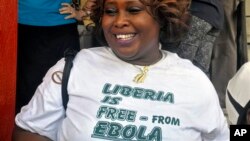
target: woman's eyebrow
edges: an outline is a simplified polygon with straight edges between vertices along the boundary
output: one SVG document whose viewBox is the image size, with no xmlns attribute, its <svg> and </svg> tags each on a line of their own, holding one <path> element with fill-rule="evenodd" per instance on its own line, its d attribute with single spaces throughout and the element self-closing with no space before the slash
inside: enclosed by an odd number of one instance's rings
<svg viewBox="0 0 250 141">
<path fill-rule="evenodd" d="M 130 4 L 143 4 L 138 0 L 139 1 L 131 0 L 127 0 L 125 3 L 129 5 Z M 105 2 L 104 5 L 104 6 L 111 5 L 116 5 L 116 2 L 114 1 L 107 1 L 109 2 Z"/>
</svg>

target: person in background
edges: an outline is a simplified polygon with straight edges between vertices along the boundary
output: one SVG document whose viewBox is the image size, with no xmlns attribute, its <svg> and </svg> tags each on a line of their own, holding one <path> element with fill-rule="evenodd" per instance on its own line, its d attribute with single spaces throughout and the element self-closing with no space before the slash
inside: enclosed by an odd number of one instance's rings
<svg viewBox="0 0 250 141">
<path fill-rule="evenodd" d="M 106 46 L 87 49 L 83 49 L 78 53 L 74 59 L 72 68 L 67 87 L 69 99 L 66 110 L 63 108 L 61 93 L 61 84 L 53 79 L 55 73 L 62 72 L 66 61 L 62 59 L 48 71 L 44 79 L 29 104 L 23 107 L 21 112 L 17 115 L 15 120 L 16 126 L 13 132 L 13 141 L 18 141 L 23 139 L 32 140 L 39 138 L 43 140 L 66 141 L 86 141 L 109 140 L 180 141 L 188 140 L 197 141 L 229 141 L 229 131 L 226 120 L 220 107 L 218 97 L 213 86 L 207 77 L 201 70 L 185 59 L 180 58 L 176 54 L 161 49 L 160 39 L 168 36 L 163 37 L 160 35 L 165 34 L 178 39 L 187 27 L 188 14 L 187 10 L 188 0 L 98 0 L 94 9 L 92 18 L 103 42 Z"/>
<path fill-rule="evenodd" d="M 83 48 L 88 48 L 100 46 L 100 44 L 96 37 L 96 34 L 92 31 L 94 31 L 95 25 L 91 19 L 90 20 L 91 13 L 91 9 L 94 8 L 96 0 L 81 0 L 80 3 L 79 3 L 75 5 L 71 5 L 67 3 L 63 3 L 64 7 L 60 9 L 60 13 L 63 14 L 71 12 L 73 12 L 68 16 L 65 18 L 70 19 L 72 18 L 77 20 L 78 22 L 78 27 L 80 43 L 80 47 Z"/>
<path fill-rule="evenodd" d="M 211 69 L 211 80 L 219 96 L 220 103 L 222 108 L 225 109 L 225 93 L 227 86 L 229 80 L 234 76 L 237 71 L 244 63 L 248 61 L 247 48 L 245 12 L 245 0 L 221 0 L 223 5 L 225 20 L 223 28 L 220 34 L 215 43 L 214 49 L 212 54 Z"/>
<path fill-rule="evenodd" d="M 203 72 L 207 74 L 208 77 L 210 77 L 210 65 L 212 52 L 214 43 L 220 32 L 223 26 L 223 16 L 224 18 L 223 8 L 219 0 L 191 0 L 191 4 L 189 8 L 192 17 L 191 18 L 189 31 L 187 33 L 180 41 L 170 41 L 166 40 L 167 42 L 166 46 L 163 44 L 163 49 L 170 50 L 177 53 L 180 57 L 191 60 L 193 64 L 200 68 Z M 168 47 L 172 44 L 173 47 L 170 48 Z"/>
<path fill-rule="evenodd" d="M 25 105 L 29 102 L 35 91 L 38 85 L 41 83 L 44 76 L 50 67 L 54 65 L 58 60 L 64 56 L 64 52 L 66 48 L 72 48 L 76 50 L 80 50 L 79 41 L 79 37 L 77 29 L 77 23 L 75 19 L 67 19 L 66 17 L 70 15 L 69 13 L 61 14 L 60 15 L 59 10 L 62 6 L 61 3 L 71 3 L 71 0 L 18 0 L 18 32 L 17 75 L 16 102 L 16 114 L 20 111 L 21 107 Z"/>
<path fill-rule="evenodd" d="M 61 15 L 62 14 L 70 14 L 64 18 L 67 19 L 75 19 L 79 21 L 91 20 L 88 18 L 90 18 L 91 10 L 92 9 L 94 8 L 96 4 L 96 0 L 81 0 L 80 2 L 82 3 L 73 3 L 75 4 L 67 3 L 63 3 L 61 4 L 63 7 L 59 9 Z M 89 24 L 92 24 L 93 22 L 94 21 L 89 21 Z"/>
<path fill-rule="evenodd" d="M 230 79 L 230 80 L 227 87 L 226 98 L 226 109 L 228 114 L 228 118 L 229 124 L 246 124 L 250 125 L 250 62 L 247 62 L 239 69 L 232 79 Z"/>
</svg>

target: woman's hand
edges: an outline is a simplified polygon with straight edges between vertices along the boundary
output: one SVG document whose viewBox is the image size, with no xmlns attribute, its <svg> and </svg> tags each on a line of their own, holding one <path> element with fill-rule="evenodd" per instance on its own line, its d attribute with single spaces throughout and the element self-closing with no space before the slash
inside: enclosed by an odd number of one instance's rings
<svg viewBox="0 0 250 141">
<path fill-rule="evenodd" d="M 96 0 L 87 0 L 87 1 L 84 6 L 83 9 L 77 10 L 68 3 L 62 3 L 62 8 L 59 9 L 60 14 L 68 14 L 65 18 L 65 19 L 69 19 L 74 18 L 79 21 L 83 21 L 82 20 L 90 15 L 93 8 L 96 4 Z"/>
<path fill-rule="evenodd" d="M 74 18 L 79 21 L 82 20 L 82 15 L 80 11 L 78 11 L 74 8 L 68 3 L 62 3 L 61 6 L 62 4 L 62 8 L 59 9 L 60 14 L 68 14 L 65 18 L 65 19 L 69 19 Z"/>
</svg>

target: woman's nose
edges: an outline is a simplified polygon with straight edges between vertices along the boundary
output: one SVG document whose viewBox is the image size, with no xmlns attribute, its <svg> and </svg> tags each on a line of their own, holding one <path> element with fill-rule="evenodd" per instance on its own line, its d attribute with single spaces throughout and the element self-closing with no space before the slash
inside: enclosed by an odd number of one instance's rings
<svg viewBox="0 0 250 141">
<path fill-rule="evenodd" d="M 124 13 L 122 12 L 118 14 L 117 15 L 114 22 L 115 27 L 120 28 L 125 27 L 129 25 L 129 19 L 127 15 Z"/>
</svg>

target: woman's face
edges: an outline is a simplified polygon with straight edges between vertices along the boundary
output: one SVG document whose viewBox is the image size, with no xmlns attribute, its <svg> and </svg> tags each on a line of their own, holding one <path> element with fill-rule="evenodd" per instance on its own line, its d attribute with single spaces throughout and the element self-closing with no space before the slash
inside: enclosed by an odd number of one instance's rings
<svg viewBox="0 0 250 141">
<path fill-rule="evenodd" d="M 102 26 L 104 33 L 106 39 L 108 44 L 112 49 L 117 56 L 123 60 L 130 63 L 140 65 L 149 65 L 154 62 L 158 61 L 160 53 L 159 50 L 159 32 L 160 28 L 159 25 L 147 11 L 146 8 L 148 8 L 138 0 L 105 0 L 104 7 L 104 14 L 102 18 Z"/>
</svg>

